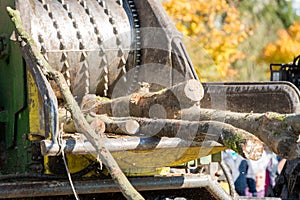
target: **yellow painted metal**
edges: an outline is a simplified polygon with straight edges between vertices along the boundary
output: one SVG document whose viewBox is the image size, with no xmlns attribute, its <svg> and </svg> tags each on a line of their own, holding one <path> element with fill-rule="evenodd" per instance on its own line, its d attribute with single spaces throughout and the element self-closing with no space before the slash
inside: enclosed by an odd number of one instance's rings
<svg viewBox="0 0 300 200">
<path fill-rule="evenodd" d="M 128 176 L 151 176 L 157 174 L 162 174 L 164 171 L 163 166 L 178 166 L 184 163 L 209 155 L 217 153 L 226 149 L 223 147 L 191 147 L 189 148 L 179 148 L 161 149 L 157 149 L 149 151 L 127 151 L 113 152 L 112 154 L 118 163 L 120 167 L 124 172 Z"/>
<path fill-rule="evenodd" d="M 51 174 L 51 171 L 48 164 L 49 162 L 49 157 L 48 156 L 44 156 L 44 173 L 47 174 Z"/>
<path fill-rule="evenodd" d="M 167 175 L 170 171 L 170 167 L 175 166 L 179 166 L 192 160 L 195 160 L 201 157 L 217 153 L 225 149 L 224 147 L 214 147 L 210 148 L 198 147 L 192 147 L 188 148 L 181 148 L 159 149 L 143 151 L 126 151 L 112 152 L 113 157 L 114 157 L 122 170 L 127 176 L 144 176 L 163 175 Z M 96 161 L 95 155 L 69 155 L 68 153 L 67 158 L 68 167 L 71 173 L 76 173 L 81 171 L 88 167 L 91 161 Z M 48 159 L 49 158 L 45 157 L 45 173 L 51 174 L 51 170 L 48 166 Z M 91 172 L 85 175 L 87 177 L 96 175 L 95 171 L 91 171 Z"/>
<path fill-rule="evenodd" d="M 28 94 L 29 114 L 29 131 L 30 129 L 29 140 L 32 141 L 37 141 L 41 139 L 41 137 L 45 138 L 45 131 L 43 127 L 43 123 L 41 123 L 42 117 L 42 112 L 43 106 L 41 103 L 38 90 L 38 88 L 31 73 L 27 70 L 27 76 Z M 48 165 L 50 159 L 46 156 L 44 156 L 44 173 L 47 174 L 51 174 L 51 172 Z"/>
<path fill-rule="evenodd" d="M 92 162 L 97 160 L 91 155 L 77 155 L 67 154 L 66 157 L 68 168 L 70 173 L 72 174 L 80 172 L 88 167 L 91 163 Z M 52 170 L 50 167 L 50 161 L 48 156 L 44 156 L 44 173 L 47 174 L 53 174 Z M 91 171 L 84 174 L 84 177 L 89 177 L 97 175 L 95 170 L 91 170 Z"/>
<path fill-rule="evenodd" d="M 66 155 L 66 156 L 68 167 L 69 169 L 71 174 L 74 173 L 80 172 L 81 171 L 87 167 L 91 164 L 91 161 L 95 161 L 94 157 L 91 155 L 75 155 L 70 154 Z M 87 177 L 95 175 L 94 171 L 92 171 L 84 175 Z"/>
<path fill-rule="evenodd" d="M 184 163 L 209 155 L 219 152 L 225 149 L 224 147 L 191 147 L 189 148 L 181 148 L 159 149 L 143 151 L 126 151 L 114 152 L 112 153 L 121 168 L 127 176 L 143 176 L 164 175 L 170 172 L 169 166 L 178 166 Z M 43 117 L 43 108 L 37 86 L 30 72 L 27 72 L 28 88 L 30 133 L 29 138 L 31 141 L 38 140 L 45 136 L 44 124 L 42 123 Z M 90 155 L 67 155 L 68 167 L 71 173 L 76 173 L 86 168 L 91 162 L 96 160 L 94 156 Z M 51 174 L 51 170 L 49 167 L 49 160 L 46 155 L 44 158 L 44 172 L 47 174 Z M 94 176 L 96 172 L 90 172 L 85 176 Z"/>
<path fill-rule="evenodd" d="M 41 104 L 40 97 L 37 86 L 33 78 L 33 77 L 29 71 L 27 71 L 28 92 L 29 114 L 29 124 L 30 132 L 29 139 L 32 141 L 41 139 L 39 136 L 45 137 L 45 131 L 43 127 L 43 123 L 41 123 L 43 106 Z"/>
<path fill-rule="evenodd" d="M 134 168 L 122 169 L 122 170 L 126 176 L 130 177 L 141 176 L 153 176 L 158 175 L 165 176 L 169 174 L 170 174 L 170 167 L 160 167 L 156 168 L 154 167 L 152 168 Z M 107 169 L 106 171 L 105 169 L 104 174 L 108 175 Z"/>
<path fill-rule="evenodd" d="M 230 188 L 228 183 L 223 181 L 217 183 L 220 185 L 229 195 L 230 193 Z"/>
</svg>

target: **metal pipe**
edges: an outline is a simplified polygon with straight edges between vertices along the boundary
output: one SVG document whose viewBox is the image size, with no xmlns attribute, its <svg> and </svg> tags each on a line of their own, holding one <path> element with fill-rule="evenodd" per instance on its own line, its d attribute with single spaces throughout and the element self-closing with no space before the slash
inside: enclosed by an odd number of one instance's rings
<svg viewBox="0 0 300 200">
<path fill-rule="evenodd" d="M 104 143 L 110 152 L 124 151 L 133 150 L 152 150 L 156 149 L 179 148 L 198 147 L 202 149 L 206 147 L 211 149 L 214 147 L 222 147 L 219 143 L 212 141 L 206 141 L 201 143 L 184 140 L 177 138 L 161 138 L 149 137 L 145 138 L 130 136 L 131 137 L 113 138 L 105 138 L 103 143 Z M 64 152 L 72 154 L 79 154 L 98 153 L 94 148 L 90 143 L 90 142 L 83 138 L 75 140 L 63 140 Z M 56 156 L 60 151 L 60 147 L 58 143 L 54 143 L 50 140 L 44 140 L 40 142 L 42 155 L 47 156 Z"/>
<path fill-rule="evenodd" d="M 135 188 L 139 191 L 160 190 L 180 189 L 191 188 L 200 188 L 204 187 L 208 189 L 217 199 L 228 200 L 232 199 L 210 176 L 206 175 L 194 174 L 189 175 L 180 176 L 158 177 L 148 177 L 130 178 L 130 181 Z M 21 181 L 17 182 L 0 183 L 0 199 L 11 198 L 38 197 L 47 196 L 70 195 L 72 194 L 72 190 L 68 181 L 38 181 L 24 182 Z M 110 179 L 105 179 L 99 180 L 93 179 L 95 180 L 79 181 L 74 181 L 75 188 L 78 194 L 86 194 L 109 193 L 120 192 L 118 186 Z"/>
</svg>

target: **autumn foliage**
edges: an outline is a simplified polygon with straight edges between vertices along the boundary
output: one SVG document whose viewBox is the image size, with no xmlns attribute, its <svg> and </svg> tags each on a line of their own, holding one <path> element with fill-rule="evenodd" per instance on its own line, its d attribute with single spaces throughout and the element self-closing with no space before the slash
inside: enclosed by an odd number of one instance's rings
<svg viewBox="0 0 300 200">
<path fill-rule="evenodd" d="M 283 29 L 280 29 L 277 34 L 278 34 L 278 40 L 272 43 L 269 43 L 264 50 L 263 60 L 270 63 L 286 63 L 291 62 L 294 58 L 300 54 L 300 22 L 295 22 L 294 24 L 290 26 L 287 30 Z"/>
<path fill-rule="evenodd" d="M 186 36 L 188 36 L 192 39 L 185 43 L 190 52 L 194 64 L 200 78 L 205 81 L 221 81 L 230 80 L 238 72 L 231 67 L 232 63 L 245 57 L 243 53 L 238 49 L 238 45 L 246 39 L 248 35 L 246 28 L 240 20 L 240 13 L 236 8 L 230 5 L 224 0 L 169 0 L 163 4 L 168 14 L 175 22 L 177 28 Z"/>
</svg>

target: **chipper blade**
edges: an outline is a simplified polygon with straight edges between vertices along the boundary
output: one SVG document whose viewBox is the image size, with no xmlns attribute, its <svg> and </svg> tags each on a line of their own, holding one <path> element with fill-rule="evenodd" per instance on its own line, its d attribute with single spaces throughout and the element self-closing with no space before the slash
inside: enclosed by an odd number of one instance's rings
<svg viewBox="0 0 300 200">
<path fill-rule="evenodd" d="M 112 97 L 113 89 L 116 83 L 123 77 L 126 87 L 125 94 L 130 93 L 139 88 L 138 81 L 144 81 L 148 77 L 138 70 L 146 65 L 155 65 L 158 69 L 158 73 L 163 74 L 167 73 L 169 86 L 182 81 L 193 78 L 197 79 L 196 75 L 189 59 L 180 40 L 181 35 L 173 26 L 169 26 L 170 22 L 158 1 L 130 1 L 126 0 L 120 1 L 88 0 L 53 0 L 25 0 L 16 2 L 16 7 L 20 12 L 25 29 L 32 36 L 38 47 L 50 64 L 63 73 L 74 95 L 79 103 L 84 95 L 89 93 L 103 96 Z M 171 70 L 160 70 L 161 66 L 165 69 L 175 68 L 178 76 Z M 132 69 L 130 75 L 124 77 Z M 60 98 L 59 92 L 55 91 L 58 97 Z"/>
<path fill-rule="evenodd" d="M 132 40 L 131 13 L 126 11 L 120 4 L 115 1 L 79 1 L 75 0 L 61 1 L 39 0 L 33 1 L 27 0 L 16 1 L 16 7 L 20 12 L 23 24 L 27 31 L 37 43 L 38 47 L 50 64 L 63 73 L 72 91 L 79 103 L 84 94 L 96 92 L 99 83 L 101 79 L 105 79 L 105 93 L 107 93 L 108 87 L 115 80 L 125 67 L 125 62 L 128 58 L 128 53 Z M 59 97 L 57 90 L 56 95 Z"/>
</svg>

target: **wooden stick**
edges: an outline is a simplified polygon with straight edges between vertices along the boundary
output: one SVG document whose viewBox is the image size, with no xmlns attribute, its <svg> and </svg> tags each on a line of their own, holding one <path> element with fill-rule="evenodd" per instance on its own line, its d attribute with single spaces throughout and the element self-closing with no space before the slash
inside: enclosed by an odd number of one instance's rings
<svg viewBox="0 0 300 200">
<path fill-rule="evenodd" d="M 22 47 L 28 55 L 35 59 L 37 64 L 42 67 L 44 72 L 54 80 L 57 84 L 66 102 L 68 110 L 70 111 L 75 122 L 77 129 L 82 132 L 92 145 L 97 151 L 102 162 L 104 163 L 113 179 L 119 187 L 124 196 L 128 199 L 144 199 L 135 189 L 130 183 L 114 159 L 111 154 L 103 144 L 101 139 L 90 126 L 84 117 L 67 84 L 63 76 L 60 72 L 54 70 L 44 58 L 37 48 L 35 43 L 31 36 L 27 33 L 23 27 L 19 12 L 7 6 L 7 10 L 10 17 L 16 28 L 16 30 L 21 39 L 27 44 Z"/>
<path fill-rule="evenodd" d="M 135 120 L 130 119 L 115 121 L 105 115 L 94 115 L 91 113 L 85 117 L 88 123 L 94 124 L 94 127 L 104 127 L 103 132 L 105 131 L 110 133 L 117 132 L 118 134 L 122 134 L 129 135 L 137 134 L 140 127 L 139 123 Z M 69 120 L 65 122 L 63 128 L 64 132 L 70 133 L 79 132 L 76 128 L 74 121 L 70 118 Z"/>
<path fill-rule="evenodd" d="M 97 118 L 101 119 L 105 124 L 105 131 L 108 132 L 113 133 L 115 132 L 120 134 L 131 135 L 138 134 L 139 130 L 140 130 L 140 126 L 138 122 L 136 120 L 130 119 L 119 121 L 115 121 L 105 115 L 97 115 Z"/>
</svg>

